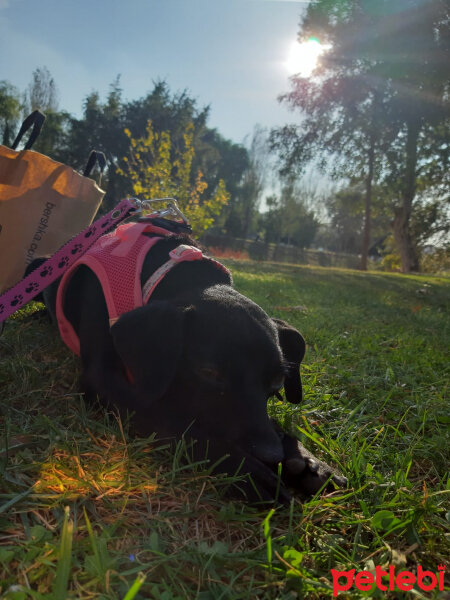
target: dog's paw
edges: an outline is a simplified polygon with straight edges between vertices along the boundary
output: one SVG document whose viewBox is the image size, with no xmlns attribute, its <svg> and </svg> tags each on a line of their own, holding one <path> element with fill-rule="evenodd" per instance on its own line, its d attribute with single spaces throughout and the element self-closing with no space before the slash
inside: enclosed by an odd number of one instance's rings
<svg viewBox="0 0 450 600">
<path fill-rule="evenodd" d="M 216 440 L 212 443 L 197 433 L 195 442 L 192 447 L 193 458 L 197 461 L 208 460 L 211 466 L 211 473 L 216 475 L 223 474 L 228 475 L 222 488 L 226 496 L 232 499 L 244 501 L 254 505 L 289 504 L 291 495 L 274 467 L 266 464 L 254 457 L 247 454 L 220 441 Z"/>
<path fill-rule="evenodd" d="M 239 469 L 235 471 L 235 474 L 239 473 L 244 476 L 240 481 L 232 486 L 231 495 L 239 499 L 243 499 L 248 502 L 255 505 L 272 504 L 282 504 L 286 505 L 290 503 L 292 496 L 282 480 L 272 468 L 252 457 L 246 457 L 245 460 L 240 462 Z"/>
<path fill-rule="evenodd" d="M 333 492 L 336 488 L 344 488 L 347 484 L 347 479 L 343 476 L 336 472 L 334 468 L 313 456 L 300 442 L 291 436 L 284 434 L 283 441 L 284 455 L 282 477 L 285 484 L 305 496 L 312 496 L 321 491 L 328 492 Z"/>
</svg>

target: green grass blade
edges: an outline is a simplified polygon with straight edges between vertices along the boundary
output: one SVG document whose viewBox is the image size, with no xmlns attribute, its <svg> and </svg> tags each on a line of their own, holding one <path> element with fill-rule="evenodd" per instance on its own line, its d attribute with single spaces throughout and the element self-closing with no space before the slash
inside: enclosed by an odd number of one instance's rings
<svg viewBox="0 0 450 600">
<path fill-rule="evenodd" d="M 85 507 L 83 507 L 83 511 L 90 541 L 92 550 L 94 555 L 94 558 L 97 569 L 99 576 L 102 572 L 102 562 L 99 550 L 93 530 L 91 523 L 86 511 Z"/>
<path fill-rule="evenodd" d="M 20 493 L 16 495 L 10 500 L 4 504 L 0 506 L 0 514 L 5 512 L 9 510 L 9 508 L 10 508 L 32 493 L 34 488 L 30 486 L 30 488 L 21 493 Z"/>
<path fill-rule="evenodd" d="M 123 598 L 123 600 L 133 600 L 146 579 L 146 575 L 142 573 L 139 573 L 138 576 L 126 594 Z"/>
<path fill-rule="evenodd" d="M 73 522 L 70 518 L 70 509 L 66 505 L 61 537 L 57 568 L 52 595 L 54 600 L 66 600 L 68 593 L 68 588 L 72 557 L 73 526 Z"/>
</svg>

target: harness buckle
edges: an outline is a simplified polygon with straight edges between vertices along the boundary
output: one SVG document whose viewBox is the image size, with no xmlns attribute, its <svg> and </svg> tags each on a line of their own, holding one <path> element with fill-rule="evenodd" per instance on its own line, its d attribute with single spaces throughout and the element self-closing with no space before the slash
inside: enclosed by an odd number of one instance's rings
<svg viewBox="0 0 450 600">
<path fill-rule="evenodd" d="M 187 219 L 180 209 L 176 199 L 171 197 L 162 197 L 164 198 L 147 199 L 141 200 L 137 198 L 130 198 L 129 200 L 133 203 L 136 208 L 136 213 L 143 215 L 138 219 L 141 221 L 156 218 L 172 218 L 181 220 L 184 225 L 189 226 L 189 223 Z M 154 207 L 152 205 L 159 202 L 165 202 L 165 206 L 157 210 L 153 210 L 148 214 L 144 215 L 143 214 L 145 210 L 150 210 Z"/>
</svg>

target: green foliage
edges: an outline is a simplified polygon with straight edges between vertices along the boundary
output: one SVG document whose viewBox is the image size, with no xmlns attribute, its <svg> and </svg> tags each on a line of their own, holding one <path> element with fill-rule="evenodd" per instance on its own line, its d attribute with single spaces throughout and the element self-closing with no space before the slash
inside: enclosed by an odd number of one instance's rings
<svg viewBox="0 0 450 600">
<path fill-rule="evenodd" d="M 361 251 L 364 220 L 364 203 L 365 191 L 362 184 L 355 184 L 342 189 L 328 196 L 325 201 L 330 220 L 330 233 L 334 234 L 328 244 L 329 250 L 357 254 Z M 391 207 L 381 188 L 375 187 L 373 191 L 371 224 L 372 240 L 376 242 L 385 238 L 392 218 Z"/>
<path fill-rule="evenodd" d="M 143 97 L 129 102 L 124 101 L 119 76 L 110 86 L 106 99 L 102 99 L 97 91 L 90 92 L 84 100 L 82 118 L 76 118 L 63 110 L 57 110 L 57 89 L 56 84 L 47 68 L 43 67 L 36 70 L 25 94 L 25 108 L 21 104 L 19 91 L 7 82 L 0 82 L 0 137 L 7 145 L 11 144 L 19 128 L 21 111 L 29 112 L 33 108 L 38 107 L 45 112 L 47 119 L 34 148 L 56 160 L 63 162 L 80 171 L 85 167 L 90 151 L 94 149 L 104 152 L 107 158 L 107 166 L 100 185 L 107 191 L 100 211 L 104 212 L 113 207 L 121 198 L 132 195 L 134 182 L 128 177 L 123 159 L 129 151 L 130 139 L 125 133 L 127 129 L 135 140 L 144 137 L 150 119 L 155 135 L 160 136 L 165 132 L 170 135 L 171 145 L 170 160 L 174 163 L 176 151 L 184 146 L 186 130 L 191 126 L 190 143 L 192 147 L 191 172 L 191 187 L 198 185 L 197 174 L 202 173 L 201 181 L 207 184 L 209 190 L 215 190 L 215 196 L 222 203 L 226 188 L 235 202 L 238 187 L 248 163 L 247 149 L 224 138 L 215 130 L 207 127 L 209 108 L 198 109 L 196 102 L 185 92 L 172 94 L 164 81 L 157 81 L 151 91 Z M 203 217 L 210 223 L 223 211 L 216 206 Z M 222 226 L 226 218 L 225 214 L 218 219 Z"/>
<path fill-rule="evenodd" d="M 70 144 L 71 130 L 71 116 L 66 111 L 54 111 L 48 108 L 45 112 L 46 117 L 44 125 L 38 138 L 33 146 L 33 150 L 40 152 L 60 162 L 65 162 L 67 155 L 67 149 Z"/>
<path fill-rule="evenodd" d="M 14 141 L 15 134 L 20 117 L 21 111 L 21 103 L 19 93 L 17 89 L 6 81 L 0 81 L 0 133 L 1 143 L 8 146 Z"/>
<path fill-rule="evenodd" d="M 226 219 L 223 227 L 227 234 L 239 238 L 248 239 L 253 233 L 260 203 L 267 178 L 267 173 L 269 169 L 268 158 L 269 149 L 267 141 L 267 131 L 260 126 L 255 125 L 251 138 L 247 142 L 247 149 L 242 148 L 245 152 L 246 160 L 240 178 L 236 180 L 235 196 L 231 200 L 229 208 L 226 212 Z"/>
<path fill-rule="evenodd" d="M 448 4 L 437 0 L 414 0 L 408 3 L 401 0 L 385 2 L 345 0 L 335 3 L 328 0 L 320 0 L 309 4 L 302 21 L 300 35 L 302 40 L 314 35 L 332 48 L 322 56 L 320 64 L 311 78 L 292 77 L 292 91 L 281 98 L 292 107 L 300 111 L 302 118 L 300 127 L 287 126 L 273 133 L 273 146 L 279 150 L 285 171 L 290 172 L 314 161 L 337 177 L 345 176 L 366 182 L 367 215 L 370 210 L 370 188 L 372 183 L 385 184 L 394 205 L 393 228 L 404 271 L 417 269 L 417 241 L 411 223 L 416 191 L 423 192 L 426 187 L 436 186 L 442 191 L 445 187 L 442 180 L 448 178 L 448 143 L 449 119 L 447 62 L 450 55 L 449 37 L 447 33 L 449 14 Z"/>
<path fill-rule="evenodd" d="M 59 600 L 67 597 L 69 590 L 69 580 L 71 568 L 72 556 L 73 532 L 73 522 L 70 518 L 70 508 L 67 506 L 65 510 L 61 536 L 60 546 L 53 590 L 53 600 Z"/>
<path fill-rule="evenodd" d="M 129 176 L 124 158 L 128 154 L 130 142 L 126 129 L 134 140 L 145 138 L 147 123 L 151 121 L 155 137 L 170 136 L 170 163 L 175 166 L 184 143 L 187 128 L 192 127 L 190 134 L 191 151 L 189 184 L 184 176 L 183 206 L 189 204 L 187 189 L 199 191 L 206 183 L 211 203 L 209 208 L 199 199 L 201 231 L 206 227 L 215 232 L 248 239 L 262 234 L 268 239 L 308 247 L 317 228 L 319 202 L 284 201 L 282 195 L 266 214 L 259 214 L 259 205 L 267 176 L 274 168 L 268 156 L 265 130 L 257 126 L 246 146 L 235 144 L 207 126 L 209 108 L 202 108 L 185 92 L 172 94 L 164 81 L 157 81 L 150 92 L 136 100 L 124 101 L 119 76 L 112 84 L 104 100 L 95 90 L 85 98 L 82 117 L 78 119 L 57 107 L 57 85 L 46 67 L 36 69 L 22 101 L 20 92 L 7 82 L 0 82 L 0 138 L 9 145 L 18 131 L 22 111 L 38 105 L 46 111 L 47 120 L 34 149 L 82 171 L 92 148 L 103 151 L 107 158 L 107 167 L 100 184 L 107 193 L 100 210 L 105 213 L 122 198 L 133 194 L 136 183 Z M 389 86 L 381 76 L 377 80 L 375 95 L 371 68 L 381 69 L 385 54 L 373 60 L 370 43 L 357 61 L 358 40 L 356 24 L 370 28 L 368 23 L 377 24 L 388 7 L 376 10 L 371 2 L 365 3 L 361 15 L 355 15 L 355 5 L 348 0 L 337 3 L 317 2 L 309 7 L 304 26 L 314 28 L 320 39 L 333 41 L 334 62 L 323 62 L 323 80 L 297 80 L 294 92 L 284 98 L 300 109 L 305 102 L 310 112 L 302 123 L 303 138 L 295 127 L 284 128 L 278 140 L 291 175 L 311 159 L 319 162 L 341 180 L 343 175 L 351 177 L 351 187 L 358 190 L 358 209 L 346 198 L 336 195 L 327 203 L 330 226 L 321 225 L 315 244 L 334 250 L 347 249 L 360 254 L 364 219 L 360 199 L 371 205 L 372 242 L 377 242 L 388 233 L 404 190 L 404 161 L 406 132 L 398 102 L 395 110 L 388 104 L 402 92 Z M 408 224 L 408 235 L 425 268 L 439 263 L 424 258 L 430 242 L 444 247 L 448 228 L 448 123 L 440 120 L 441 110 L 436 110 L 431 121 L 422 120 L 419 134 L 415 184 L 417 191 Z M 439 23 L 435 33 L 444 55 L 447 50 Z M 372 176 L 367 167 L 371 147 L 374 151 Z M 336 66 L 348 50 L 349 55 L 336 72 Z M 367 194 L 367 183 L 373 182 L 373 193 Z M 224 205 L 225 187 L 229 202 Z M 399 256 L 398 243 L 393 255 Z M 396 16 L 395 1 L 391 8 Z"/>
<path fill-rule="evenodd" d="M 195 232 L 199 234 L 210 227 L 216 217 L 227 203 L 229 195 L 226 191 L 223 180 L 219 180 L 217 187 L 211 196 L 205 198 L 204 193 L 208 186 L 200 169 L 194 176 L 192 167 L 195 154 L 193 143 L 194 127 L 192 123 L 188 123 L 183 133 L 183 146 L 173 149 L 170 131 L 164 131 L 160 133 L 155 132 L 151 120 L 147 123 L 146 136 L 136 139 L 131 137 L 131 133 L 127 128 L 125 132 L 130 141 L 130 157 L 124 157 L 125 169 L 118 169 L 119 175 L 126 175 L 132 182 L 134 195 L 141 198 L 157 198 L 172 197 L 176 198 L 182 211 L 188 218 Z"/>
<path fill-rule="evenodd" d="M 269 414 L 298 436 L 309 449 L 341 470 L 349 479 L 349 489 L 271 510 L 228 501 L 222 494 L 234 477 L 211 477 L 206 461 L 189 466 L 189 452 L 185 443 L 170 451 L 165 441 L 134 437 L 114 413 L 85 405 L 77 390 L 78 360 L 65 348 L 47 319 L 38 319 L 37 305 L 28 306 L 7 322 L 0 344 L 0 593 L 6 599 L 52 599 L 58 573 L 65 598 L 119 600 L 134 598 L 160 599 L 211 598 L 278 600 L 332 598 L 330 568 L 363 570 L 388 565 L 414 570 L 418 564 L 434 572 L 449 554 L 448 478 L 449 452 L 448 406 L 449 278 L 358 273 L 350 271 L 243 262 L 230 263 L 237 288 L 262 306 L 272 316 L 286 319 L 304 334 L 308 348 L 302 368 L 304 403 L 299 407 L 273 399 L 269 403 Z M 397 590 L 383 595 L 389 600 L 401 598 Z M 66 588 L 64 572 L 70 557 L 70 571 Z M 367 598 L 353 587 L 351 598 Z"/>
<path fill-rule="evenodd" d="M 445 246 L 440 248 L 427 248 L 428 251 L 422 253 L 421 262 L 421 268 L 423 272 L 432 273 L 444 273 L 448 275 L 450 272 L 450 243 Z"/>
<path fill-rule="evenodd" d="M 297 189 L 292 185 L 287 185 L 282 189 L 279 200 L 275 195 L 266 199 L 268 207 L 267 212 L 263 213 L 260 218 L 260 228 L 263 232 L 265 242 L 270 243 L 274 242 L 297 246 L 301 248 L 308 248 L 314 240 L 319 224 L 312 210 L 308 209 L 303 198 L 301 189 Z"/>
<path fill-rule="evenodd" d="M 392 234 L 387 236 L 383 243 L 382 255 L 382 259 L 380 265 L 381 269 L 391 272 L 400 272 L 401 268 L 401 261 L 400 256 L 396 247 L 394 239 Z"/>
</svg>

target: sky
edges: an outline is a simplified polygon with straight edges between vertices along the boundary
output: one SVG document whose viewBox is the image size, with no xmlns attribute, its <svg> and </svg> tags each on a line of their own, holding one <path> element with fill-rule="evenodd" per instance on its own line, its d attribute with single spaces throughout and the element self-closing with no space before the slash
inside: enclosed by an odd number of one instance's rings
<svg viewBox="0 0 450 600">
<path fill-rule="evenodd" d="M 301 15 L 308 1 L 278 0 L 0 0 L 0 80 L 5 79 L 23 91 L 30 82 L 32 73 L 38 67 L 46 66 L 54 78 L 59 91 L 59 107 L 81 117 L 83 99 L 92 91 L 98 91 L 104 99 L 111 83 L 120 74 L 124 99 L 129 100 L 140 98 L 152 89 L 154 81 L 165 79 L 172 92 L 187 90 L 201 108 L 210 104 L 209 126 L 217 128 L 222 135 L 238 143 L 252 133 L 255 124 L 270 127 L 296 121 L 295 115 L 277 101 L 277 96 L 289 89 L 289 73 L 286 63 L 289 50 L 297 35 Z"/>
</svg>

